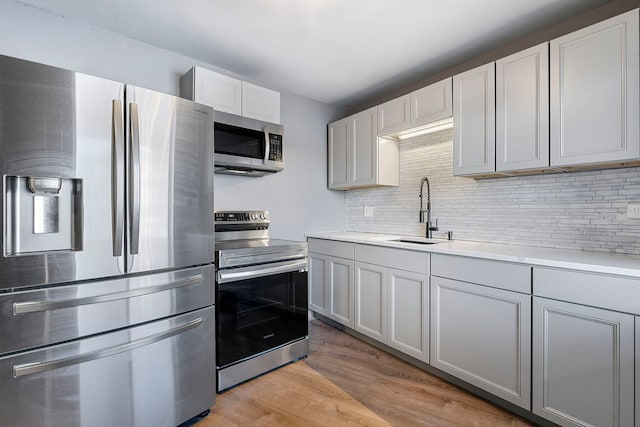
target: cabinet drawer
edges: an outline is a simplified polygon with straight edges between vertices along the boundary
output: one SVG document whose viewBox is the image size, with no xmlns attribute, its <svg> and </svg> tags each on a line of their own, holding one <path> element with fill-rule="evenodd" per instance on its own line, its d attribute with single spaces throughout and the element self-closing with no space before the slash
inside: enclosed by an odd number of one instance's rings
<svg viewBox="0 0 640 427">
<path fill-rule="evenodd" d="M 309 238 L 308 241 L 308 251 L 310 252 L 319 253 L 336 257 L 352 259 L 354 258 L 354 243 L 343 242 L 323 239 Z"/>
<path fill-rule="evenodd" d="M 389 248 L 378 246 L 357 244 L 355 247 L 355 257 L 357 261 L 390 267 L 401 270 L 417 272 L 425 274 L 429 274 L 430 266 L 430 257 L 429 253 L 425 252 Z"/>
<path fill-rule="evenodd" d="M 436 254 L 432 254 L 432 259 L 431 274 L 437 276 L 445 277 L 467 282 L 475 283 L 502 289 L 531 294 L 531 266 L 522 264 L 502 262 L 475 258 Z"/>
<path fill-rule="evenodd" d="M 637 303 L 640 299 L 640 279 L 627 277 L 560 269 L 533 267 L 533 294 L 539 296 L 619 311 L 631 313 L 640 314 L 640 307 Z"/>
</svg>

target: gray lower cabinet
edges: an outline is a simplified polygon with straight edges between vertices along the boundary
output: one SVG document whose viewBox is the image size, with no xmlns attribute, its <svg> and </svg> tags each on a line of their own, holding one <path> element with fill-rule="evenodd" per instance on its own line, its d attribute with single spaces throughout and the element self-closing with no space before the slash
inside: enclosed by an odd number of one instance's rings
<svg viewBox="0 0 640 427">
<path fill-rule="evenodd" d="M 381 342 L 386 342 L 387 334 L 387 268 L 381 266 L 359 262 L 355 262 L 355 321 L 354 329 L 372 338 Z"/>
<path fill-rule="evenodd" d="M 617 312 L 543 298 L 533 297 L 533 413 L 564 426 L 630 426 L 634 424 L 634 316 Z"/>
<path fill-rule="evenodd" d="M 354 262 L 353 257 L 354 245 L 350 243 L 310 238 L 308 242 L 309 246 L 309 306 L 311 310 L 326 316 L 348 327 L 354 328 Z"/>
<path fill-rule="evenodd" d="M 433 276 L 431 276 L 431 302 L 430 361 L 433 366 L 525 409 L 530 410 L 531 312 L 531 295 Z M 431 260 L 435 269 L 437 261 L 435 257 Z"/>
<path fill-rule="evenodd" d="M 636 372 L 635 381 L 635 425 L 636 427 L 640 426 L 640 317 L 635 316 L 635 374 Z"/>
</svg>

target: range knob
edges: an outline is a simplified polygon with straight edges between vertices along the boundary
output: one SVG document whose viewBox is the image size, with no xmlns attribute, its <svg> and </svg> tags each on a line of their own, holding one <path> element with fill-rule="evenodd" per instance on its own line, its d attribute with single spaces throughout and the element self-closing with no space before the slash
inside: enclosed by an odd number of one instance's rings
<svg viewBox="0 0 640 427">
<path fill-rule="evenodd" d="M 260 214 L 260 219 L 264 220 L 266 219 L 266 215 L 263 213 Z"/>
<path fill-rule="evenodd" d="M 251 219 L 254 220 L 258 219 L 257 218 L 257 214 L 253 213 L 251 215 Z"/>
</svg>

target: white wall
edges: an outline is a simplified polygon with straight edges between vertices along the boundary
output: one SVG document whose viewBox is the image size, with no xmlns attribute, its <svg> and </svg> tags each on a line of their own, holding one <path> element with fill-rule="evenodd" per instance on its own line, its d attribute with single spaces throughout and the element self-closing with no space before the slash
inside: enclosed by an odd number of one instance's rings
<svg viewBox="0 0 640 427">
<path fill-rule="evenodd" d="M 426 225 L 419 223 L 419 205 L 420 181 L 423 176 L 429 177 L 431 187 L 432 219 L 439 218 L 437 237 L 449 230 L 454 231 L 454 238 L 466 240 L 634 254 L 640 254 L 640 220 L 626 218 L 627 203 L 640 201 L 640 167 L 477 180 L 453 176 L 452 131 L 448 130 L 400 142 L 400 186 L 391 188 L 367 189 L 346 192 L 346 229 L 353 231 L 405 234 L 420 236 L 424 235 Z M 373 206 L 374 218 L 363 217 L 364 205 Z"/>
<path fill-rule="evenodd" d="M 281 119 L 285 129 L 285 171 L 265 178 L 246 178 L 215 175 L 215 209 L 269 209 L 272 219 L 272 236 L 290 239 L 302 239 L 305 232 L 344 228 L 344 194 L 326 190 L 326 124 L 342 116 L 344 112 L 330 106 L 282 91 L 281 106 Z M 0 54 L 12 56 L 141 86 L 175 95 L 179 93 L 179 77 L 195 64 L 219 71 L 215 66 L 129 39 L 89 25 L 23 5 L 12 0 L 0 0 Z"/>
</svg>

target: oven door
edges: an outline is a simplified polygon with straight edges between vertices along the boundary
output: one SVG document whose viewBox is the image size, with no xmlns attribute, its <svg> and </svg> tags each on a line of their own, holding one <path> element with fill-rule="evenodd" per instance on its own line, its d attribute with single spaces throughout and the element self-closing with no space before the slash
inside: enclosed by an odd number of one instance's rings
<svg viewBox="0 0 640 427">
<path fill-rule="evenodd" d="M 217 334 L 218 338 L 217 355 L 217 367 L 222 368 L 308 336 L 308 296 L 307 259 L 302 259 L 219 271 L 217 277 Z"/>
</svg>

